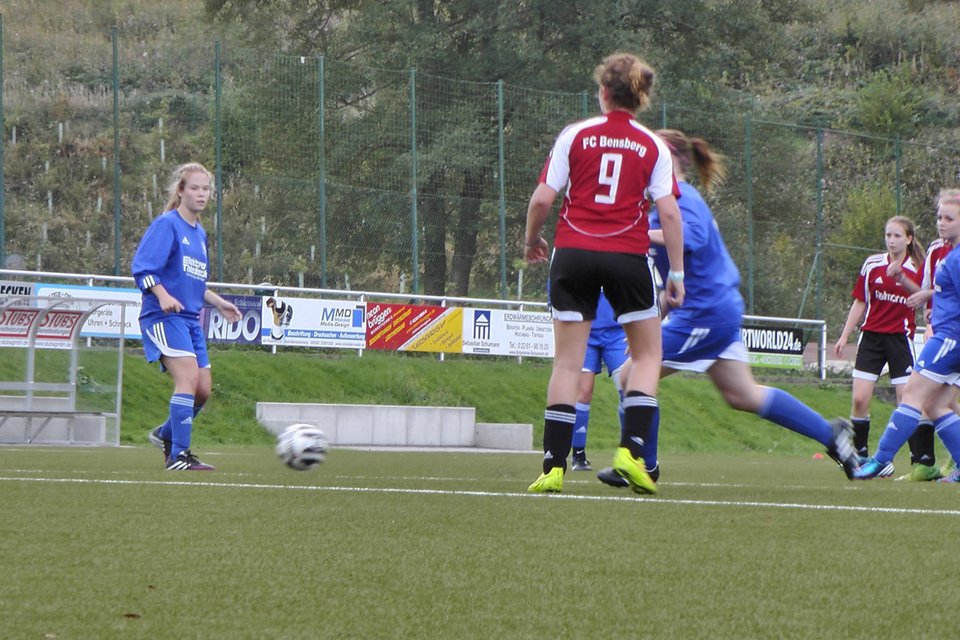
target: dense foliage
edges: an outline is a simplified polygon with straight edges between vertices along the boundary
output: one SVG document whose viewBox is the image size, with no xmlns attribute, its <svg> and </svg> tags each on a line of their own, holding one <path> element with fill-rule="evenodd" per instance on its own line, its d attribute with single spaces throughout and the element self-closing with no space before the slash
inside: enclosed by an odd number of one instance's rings
<svg viewBox="0 0 960 640">
<path fill-rule="evenodd" d="M 207 226 L 218 253 L 216 276 L 225 280 L 401 290 L 416 282 L 423 293 L 493 297 L 519 294 L 517 250 L 529 190 L 558 127 L 593 110 L 591 71 L 602 55 L 616 49 L 639 51 L 658 69 L 660 105 L 644 116 L 651 125 L 677 127 L 705 137 L 728 157 L 730 180 L 711 200 L 745 278 L 744 292 L 756 314 L 825 316 L 835 327 L 843 317 L 853 276 L 868 251 L 882 248 L 882 223 L 898 210 L 918 221 L 924 244 L 933 238 L 932 200 L 939 188 L 958 184 L 960 56 L 957 3 L 916 0 L 754 0 L 750 2 L 625 0 L 590 4 L 549 0 L 330 0 L 306 3 L 291 0 L 115 1 L 48 4 L 9 0 L 3 4 L 5 254 L 20 256 L 27 268 L 123 274 L 140 231 L 163 205 L 166 174 L 185 159 L 198 159 L 222 170 L 223 198 Z M 119 83 L 119 189 L 114 189 L 113 81 Z M 542 294 L 542 269 L 526 274 L 525 298 Z M 115 26 L 120 74 L 113 75 L 111 31 Z"/>
</svg>

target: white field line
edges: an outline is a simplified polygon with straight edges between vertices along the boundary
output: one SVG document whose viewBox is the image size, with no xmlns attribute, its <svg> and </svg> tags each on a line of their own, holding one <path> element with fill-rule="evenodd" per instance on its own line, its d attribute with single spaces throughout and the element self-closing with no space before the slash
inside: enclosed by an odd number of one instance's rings
<svg viewBox="0 0 960 640">
<path fill-rule="evenodd" d="M 655 497 L 576 495 L 566 494 L 538 495 L 525 493 L 427 489 L 414 489 L 391 487 L 361 487 L 329 486 L 190 481 L 162 481 L 76 478 L 0 477 L 0 482 L 30 482 L 64 484 L 127 485 L 178 487 L 190 487 L 303 491 L 421 495 L 567 500 L 606 502 L 642 503 L 659 506 L 674 505 L 780 509 L 912 515 L 960 516 L 960 509 L 923 509 L 840 505 L 743 501 L 675 499 Z"/>
</svg>

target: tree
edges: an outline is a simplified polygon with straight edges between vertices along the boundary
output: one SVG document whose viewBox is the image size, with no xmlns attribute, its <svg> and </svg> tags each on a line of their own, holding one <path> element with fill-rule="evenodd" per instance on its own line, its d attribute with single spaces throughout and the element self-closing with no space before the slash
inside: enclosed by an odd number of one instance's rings
<svg viewBox="0 0 960 640">
<path fill-rule="evenodd" d="M 507 186 L 512 228 L 522 227 L 523 206 L 551 141 L 564 123 L 595 111 L 590 75 L 602 54 L 616 48 L 640 51 L 668 77 L 667 91 L 712 96 L 746 85 L 748 69 L 758 68 L 769 43 L 778 41 L 776 3 L 715 6 L 689 0 L 663 3 L 640 0 L 592 4 L 535 0 L 517 3 L 500 0 L 337 1 L 294 3 L 289 0 L 206 0 L 207 13 L 216 19 L 233 21 L 259 40 L 296 53 L 318 53 L 341 65 L 399 69 L 417 68 L 413 86 L 355 84 L 341 93 L 341 125 L 385 132 L 391 127 L 372 123 L 377 118 L 394 123 L 407 121 L 392 104 L 415 108 L 419 205 L 421 216 L 423 281 L 425 293 L 468 295 L 480 228 L 498 225 L 494 209 L 481 204 L 498 200 L 497 164 L 499 119 L 496 82 L 515 83 L 551 91 L 587 92 L 580 104 L 570 104 L 555 118 L 544 118 L 539 96 L 516 94 L 521 103 L 507 105 L 503 117 L 508 136 L 535 131 L 535 145 L 511 145 L 510 164 L 525 167 L 526 179 Z M 382 184 L 382 175 L 396 175 L 396 159 L 362 144 L 367 157 L 350 176 L 353 185 Z M 390 132 L 377 140 L 400 155 L 406 142 Z M 722 81 L 704 83 L 704 68 L 723 67 Z M 480 286 L 488 292 L 496 285 L 487 281 Z M 679 83 L 673 76 L 687 74 Z"/>
</svg>

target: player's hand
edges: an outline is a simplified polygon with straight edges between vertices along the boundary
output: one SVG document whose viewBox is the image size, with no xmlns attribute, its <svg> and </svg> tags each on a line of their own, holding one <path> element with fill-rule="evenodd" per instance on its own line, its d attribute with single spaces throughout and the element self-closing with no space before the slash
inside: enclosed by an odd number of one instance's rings
<svg viewBox="0 0 960 640">
<path fill-rule="evenodd" d="M 238 322 L 242 319 L 242 315 L 238 308 L 231 302 L 224 300 L 218 307 L 219 312 L 229 321 L 232 323 Z"/>
<path fill-rule="evenodd" d="M 536 242 L 532 243 L 524 243 L 524 259 L 529 264 L 534 264 L 548 261 L 548 256 L 549 246 L 544 238 L 538 237 Z"/>
<path fill-rule="evenodd" d="M 668 278 L 666 283 L 665 292 L 665 298 L 668 308 L 674 308 L 682 306 L 685 296 L 685 288 L 682 280 L 676 280 Z"/>
<path fill-rule="evenodd" d="M 834 347 L 834 355 L 838 358 L 842 358 L 843 354 L 843 350 L 847 343 L 847 337 L 841 336 L 838 340 Z"/>
<path fill-rule="evenodd" d="M 924 305 L 933 297 L 933 290 L 925 289 L 916 292 L 908 296 L 907 301 L 908 306 L 915 309 Z"/>
<path fill-rule="evenodd" d="M 170 313 L 172 312 L 177 313 L 183 310 L 184 306 L 180 301 L 164 291 L 158 295 L 158 299 L 161 309 L 164 313 Z"/>
<path fill-rule="evenodd" d="M 887 268 L 887 275 L 899 281 L 900 278 L 903 273 L 902 266 L 898 263 L 891 262 Z"/>
</svg>

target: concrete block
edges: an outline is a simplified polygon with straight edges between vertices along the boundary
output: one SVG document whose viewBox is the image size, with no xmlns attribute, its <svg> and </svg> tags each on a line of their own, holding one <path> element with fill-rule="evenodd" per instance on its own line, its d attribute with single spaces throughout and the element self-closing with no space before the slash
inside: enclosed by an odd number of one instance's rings
<svg viewBox="0 0 960 640">
<path fill-rule="evenodd" d="M 528 451 L 533 449 L 532 424 L 476 424 L 476 409 L 471 407 L 441 407 L 304 403 L 257 403 L 256 415 L 261 424 L 276 435 L 290 424 L 298 422 L 313 424 L 324 430 L 332 445 L 360 446 L 473 447 Z"/>
<path fill-rule="evenodd" d="M 532 424 L 477 423 L 475 429 L 475 447 L 484 448 L 525 451 L 533 450 L 533 429 Z"/>
</svg>

